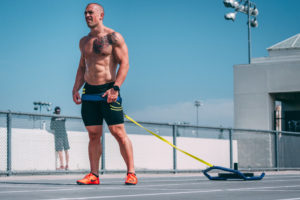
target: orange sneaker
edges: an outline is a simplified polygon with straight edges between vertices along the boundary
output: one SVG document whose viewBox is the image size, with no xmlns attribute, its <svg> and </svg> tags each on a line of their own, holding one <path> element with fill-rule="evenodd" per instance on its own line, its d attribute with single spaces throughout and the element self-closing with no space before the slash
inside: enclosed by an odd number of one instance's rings
<svg viewBox="0 0 300 200">
<path fill-rule="evenodd" d="M 138 182 L 138 178 L 137 180 L 136 174 L 132 173 L 127 173 L 127 175 L 125 183 L 127 185 L 136 185 Z"/>
<path fill-rule="evenodd" d="M 77 180 L 77 184 L 80 185 L 85 185 L 96 184 L 100 184 L 99 177 L 97 177 L 91 173 L 87 174 L 83 179 L 79 180 Z"/>
</svg>

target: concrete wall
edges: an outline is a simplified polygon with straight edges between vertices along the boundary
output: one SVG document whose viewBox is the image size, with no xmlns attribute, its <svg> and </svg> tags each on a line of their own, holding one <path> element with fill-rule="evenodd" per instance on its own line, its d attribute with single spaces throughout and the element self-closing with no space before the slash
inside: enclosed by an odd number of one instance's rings
<svg viewBox="0 0 300 200">
<path fill-rule="evenodd" d="M 45 130 L 33 129 L 20 129 L 12 128 L 12 168 L 14 171 L 25 170 L 55 170 L 55 161 L 54 138 L 52 134 Z M 129 134 L 133 144 L 134 152 L 134 157 L 136 169 L 152 169 L 157 170 L 173 168 L 173 159 L 172 154 L 173 148 L 151 135 L 137 135 Z M 213 164 L 229 167 L 229 141 L 221 139 L 210 139 L 190 138 L 178 137 L 177 142 L 179 147 Z M 88 137 L 86 132 L 68 132 L 68 136 L 71 149 L 69 150 L 70 156 L 70 170 L 89 169 L 88 150 Z M 111 170 L 126 169 L 124 162 L 120 154 L 119 147 L 116 141 L 109 132 L 105 134 L 106 141 L 106 168 Z M 188 157 L 180 152 L 178 152 L 178 169 L 204 169 L 208 167 L 193 159 Z M 0 128 L 0 170 L 6 170 L 6 128 Z M 238 157 L 237 146 L 237 142 L 233 140 L 234 162 L 237 162 Z M 172 137 L 165 137 L 167 140 L 172 141 Z"/>
<path fill-rule="evenodd" d="M 276 93 L 295 92 L 300 92 L 300 56 L 297 57 L 293 56 L 288 59 L 283 57 L 270 57 L 254 59 L 252 64 L 248 65 L 234 65 L 234 120 L 235 128 L 239 128 L 260 129 L 269 130 L 273 129 L 274 98 L 272 94 Z"/>
<path fill-rule="evenodd" d="M 5 170 L 6 170 L 7 162 L 7 156 L 6 158 L 7 152 L 7 129 L 5 128 L 0 128 L 0 171 Z"/>
</svg>

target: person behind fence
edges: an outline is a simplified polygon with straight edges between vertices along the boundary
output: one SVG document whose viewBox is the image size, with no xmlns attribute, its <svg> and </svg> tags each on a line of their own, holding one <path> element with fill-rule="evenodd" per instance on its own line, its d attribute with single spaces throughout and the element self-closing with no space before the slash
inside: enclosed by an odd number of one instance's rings
<svg viewBox="0 0 300 200">
<path fill-rule="evenodd" d="M 85 19 L 87 24 L 90 29 L 90 33 L 81 39 L 79 44 L 81 56 L 72 93 L 73 97 L 73 101 L 77 104 L 82 104 L 81 110 L 82 118 L 89 135 L 89 145 L 88 149 L 91 169 L 90 173 L 82 179 L 77 181 L 77 184 L 99 184 L 99 162 L 102 151 L 101 138 L 103 130 L 103 119 L 105 120 L 111 133 L 115 138 L 119 144 L 121 154 L 127 167 L 127 174 L 125 184 L 130 185 L 136 185 L 138 181 L 135 173 L 132 144 L 125 130 L 124 123 L 124 117 L 122 103 L 120 93 L 120 88 L 126 78 L 129 67 L 128 51 L 127 46 L 121 34 L 103 25 L 104 10 L 102 6 L 96 3 L 87 4 L 85 11 Z M 81 98 L 78 90 L 84 85 Z"/>
<path fill-rule="evenodd" d="M 58 153 L 59 162 L 60 166 L 57 168 L 55 169 L 60 170 L 64 170 L 62 169 L 68 170 L 69 168 L 69 153 L 68 151 L 70 148 L 68 140 L 68 138 L 65 126 L 66 118 L 62 117 L 56 116 L 54 117 L 52 117 L 51 120 L 50 129 L 53 130 L 54 134 L 55 142 L 55 146 L 56 156 Z M 60 115 L 61 108 L 57 106 L 54 110 L 54 114 L 59 115 Z M 66 165 L 64 165 L 63 154 L 63 150 L 65 153 L 65 159 Z"/>
</svg>

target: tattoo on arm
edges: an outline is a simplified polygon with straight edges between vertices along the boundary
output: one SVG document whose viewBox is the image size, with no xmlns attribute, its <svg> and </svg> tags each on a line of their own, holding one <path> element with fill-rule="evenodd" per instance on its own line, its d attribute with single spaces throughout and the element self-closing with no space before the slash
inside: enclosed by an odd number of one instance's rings
<svg viewBox="0 0 300 200">
<path fill-rule="evenodd" d="M 116 44 L 118 40 L 117 41 L 117 37 L 115 33 L 115 32 L 112 33 L 107 35 L 107 38 L 110 45 L 115 45 Z"/>
</svg>

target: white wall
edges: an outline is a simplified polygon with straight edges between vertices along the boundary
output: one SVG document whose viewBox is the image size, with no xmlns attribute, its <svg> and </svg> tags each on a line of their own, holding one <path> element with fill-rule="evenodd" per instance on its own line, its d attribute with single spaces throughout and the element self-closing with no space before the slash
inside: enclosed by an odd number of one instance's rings
<svg viewBox="0 0 300 200">
<path fill-rule="evenodd" d="M 12 135 L 11 140 L 12 150 L 11 148 L 12 168 L 14 170 L 25 170 L 23 169 L 32 170 L 50 170 L 55 169 L 55 161 L 54 140 L 53 135 L 43 130 L 31 129 L 12 129 Z"/>
<path fill-rule="evenodd" d="M 7 129 L 5 128 L 0 128 L 0 171 L 5 171 L 7 167 L 7 156 L 6 158 L 7 152 Z"/>
<path fill-rule="evenodd" d="M 55 160 L 54 139 L 53 135 L 45 130 L 33 129 L 18 129 L 14 128 L 12 131 L 12 170 L 55 170 Z M 172 157 L 173 148 L 151 135 L 138 135 L 128 134 L 133 144 L 135 165 L 136 169 L 143 169 L 160 170 L 173 168 L 173 155 Z M 185 138 L 180 137 L 177 140 L 178 147 L 215 165 L 220 165 L 225 167 L 229 167 L 229 140 L 215 139 Z M 71 147 L 69 151 L 70 157 L 70 170 L 89 169 L 88 148 L 88 136 L 86 132 L 68 132 L 69 143 Z M 120 154 L 118 143 L 110 133 L 106 133 L 106 169 L 115 170 L 122 170 L 127 168 Z M 177 151 L 177 161 L 178 169 L 205 169 L 207 166 Z M 6 170 L 6 143 L 0 147 L 0 170 Z M 237 162 L 237 142 L 233 141 L 234 162 Z M 1 142 L 3 143 L 3 139 L 6 134 L 6 129 L 0 129 Z M 165 137 L 167 140 L 172 141 L 172 137 Z"/>
</svg>

